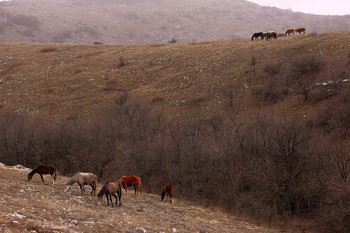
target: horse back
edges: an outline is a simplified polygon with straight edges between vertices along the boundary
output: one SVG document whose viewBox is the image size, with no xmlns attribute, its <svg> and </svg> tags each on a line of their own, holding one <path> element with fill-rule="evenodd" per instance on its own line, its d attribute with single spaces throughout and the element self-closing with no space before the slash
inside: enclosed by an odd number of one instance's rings
<svg viewBox="0 0 350 233">
<path fill-rule="evenodd" d="M 54 175 L 56 173 L 56 169 L 54 167 L 47 165 L 40 165 L 35 169 L 38 173 L 45 174 L 49 174 Z"/>
</svg>

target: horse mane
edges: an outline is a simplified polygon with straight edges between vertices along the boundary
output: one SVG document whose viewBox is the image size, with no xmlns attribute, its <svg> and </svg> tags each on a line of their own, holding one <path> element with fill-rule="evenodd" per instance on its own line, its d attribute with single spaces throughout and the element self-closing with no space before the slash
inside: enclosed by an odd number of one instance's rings
<svg viewBox="0 0 350 233">
<path fill-rule="evenodd" d="M 104 186 L 103 186 L 98 194 L 98 198 L 102 197 L 106 191 L 106 185 L 110 182 L 106 182 Z"/>
<path fill-rule="evenodd" d="M 77 180 L 77 176 L 79 172 L 77 172 L 67 183 L 67 185 L 71 185 L 75 183 Z"/>
</svg>

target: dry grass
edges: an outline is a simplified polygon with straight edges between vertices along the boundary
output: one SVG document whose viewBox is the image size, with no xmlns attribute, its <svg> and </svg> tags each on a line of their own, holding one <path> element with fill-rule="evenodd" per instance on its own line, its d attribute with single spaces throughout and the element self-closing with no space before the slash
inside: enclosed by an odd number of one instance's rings
<svg viewBox="0 0 350 233">
<path fill-rule="evenodd" d="M 136 197 L 130 192 L 129 196 L 122 195 L 122 208 L 107 207 L 105 197 L 100 204 L 96 198 L 88 195 L 89 189 L 85 195 L 80 195 L 80 190 L 76 184 L 69 192 L 64 192 L 68 178 L 59 176 L 57 185 L 42 184 L 39 176 L 35 175 L 30 183 L 26 182 L 27 171 L 20 170 L 7 167 L 0 167 L 0 186 L 0 203 L 2 207 L 0 213 L 0 232 L 22 232 L 26 231 L 47 232 L 151 232 L 275 232 L 275 230 L 258 226 L 239 220 L 233 216 L 211 209 L 175 199 L 173 204 L 160 200 L 160 196 L 145 194 Z M 46 181 L 51 183 L 51 176 L 45 176 Z M 100 183 L 98 190 L 102 187 Z"/>
<path fill-rule="evenodd" d="M 114 104 L 116 99 L 126 90 L 135 99 L 141 98 L 150 103 L 156 98 L 160 96 L 165 100 L 156 103 L 170 114 L 188 114 L 188 109 L 193 114 L 205 114 L 215 111 L 227 110 L 234 103 L 236 113 L 243 118 L 257 111 L 256 99 L 251 95 L 250 88 L 255 85 L 260 84 L 266 75 L 263 71 L 267 64 L 276 63 L 281 64 L 282 71 L 290 62 L 291 58 L 312 53 L 321 55 L 328 59 L 336 57 L 347 57 L 350 49 L 350 31 L 332 33 L 279 38 L 277 41 L 258 41 L 252 42 L 248 39 L 206 42 L 144 45 L 79 45 L 0 42 L 0 87 L 1 111 L 22 111 L 46 117 L 65 118 L 73 115 L 90 116 L 103 109 Z M 299 114 L 301 108 L 310 110 L 313 106 L 291 97 L 284 100 L 273 106 L 265 106 L 269 111 L 273 111 L 279 114 L 288 110 L 289 114 Z M 57 48 L 55 52 L 45 53 L 39 52 L 46 48 Z M 199 97 L 201 104 L 192 104 Z M 120 66 L 120 57 L 126 65 Z M 234 90 L 234 95 L 229 95 L 230 89 Z M 254 67 L 252 68 L 252 57 L 254 57 Z"/>
</svg>

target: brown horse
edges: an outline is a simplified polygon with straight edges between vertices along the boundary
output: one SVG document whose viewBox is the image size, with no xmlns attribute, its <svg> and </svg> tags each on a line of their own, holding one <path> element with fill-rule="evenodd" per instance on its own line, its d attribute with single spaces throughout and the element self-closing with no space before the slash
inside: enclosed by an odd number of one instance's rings
<svg viewBox="0 0 350 233">
<path fill-rule="evenodd" d="M 266 40 L 271 40 L 273 37 L 276 41 L 277 39 L 277 33 L 273 31 L 272 31 L 265 33 L 264 36 L 265 36 Z M 266 37 L 265 35 L 266 34 Z"/>
<path fill-rule="evenodd" d="M 48 165 L 44 165 L 40 164 L 37 168 L 31 171 L 28 175 L 28 181 L 30 181 L 32 179 L 33 175 L 37 173 L 41 176 L 42 182 L 43 184 L 44 182 L 43 174 L 50 174 L 53 178 L 53 184 L 54 186 L 57 176 L 56 169 L 53 167 Z"/>
<path fill-rule="evenodd" d="M 287 36 L 288 33 L 288 36 L 291 36 L 292 33 L 294 35 L 295 34 L 295 30 L 293 29 L 289 29 L 285 32 L 285 36 Z"/>
<path fill-rule="evenodd" d="M 123 176 L 118 179 L 117 182 L 123 186 L 126 192 L 126 196 L 128 192 L 127 187 L 128 186 L 134 186 L 135 194 L 136 196 L 139 191 L 139 187 L 140 189 L 140 193 L 142 193 L 142 190 L 141 181 L 140 177 L 136 176 L 137 175 L 133 175 L 131 176 Z"/>
<path fill-rule="evenodd" d="M 294 30 L 299 34 L 305 34 L 306 33 L 306 29 L 304 28 L 299 28 Z"/>
<path fill-rule="evenodd" d="M 173 189 L 172 185 L 168 184 L 166 184 L 163 189 L 162 193 L 161 194 L 161 199 L 163 202 L 165 195 L 167 195 L 167 199 L 168 197 L 170 203 L 172 203 Z"/>
<path fill-rule="evenodd" d="M 98 194 L 98 199 L 101 201 L 103 195 L 106 195 L 107 202 L 107 206 L 109 206 L 109 199 L 111 203 L 112 208 L 113 206 L 112 197 L 110 196 L 114 196 L 116 199 L 116 208 L 118 205 L 118 198 L 119 200 L 119 207 L 121 207 L 121 198 L 122 194 L 121 190 L 121 186 L 119 183 L 115 182 L 106 182 L 104 186 L 103 186 Z"/>
</svg>

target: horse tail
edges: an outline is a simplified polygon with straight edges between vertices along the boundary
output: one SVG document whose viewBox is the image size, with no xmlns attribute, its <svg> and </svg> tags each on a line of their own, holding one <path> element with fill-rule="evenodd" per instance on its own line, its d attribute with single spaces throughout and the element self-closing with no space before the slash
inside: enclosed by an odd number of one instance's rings
<svg viewBox="0 0 350 233">
<path fill-rule="evenodd" d="M 122 188 L 120 183 L 117 183 L 119 188 L 119 198 L 120 196 L 119 200 L 121 198 L 122 194 Z"/>
<path fill-rule="evenodd" d="M 58 169 L 54 168 L 54 175 L 53 176 L 55 182 L 57 178 L 57 170 Z"/>
<path fill-rule="evenodd" d="M 166 193 L 165 192 L 163 188 L 161 195 L 161 200 L 165 200 L 164 199 Z"/>
<path fill-rule="evenodd" d="M 139 184 L 140 194 L 142 194 L 142 190 L 141 179 L 139 177 Z"/>
</svg>

